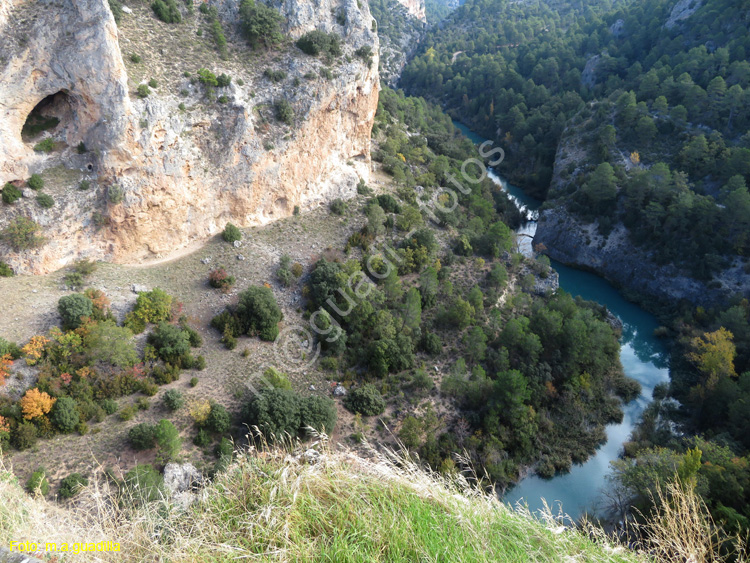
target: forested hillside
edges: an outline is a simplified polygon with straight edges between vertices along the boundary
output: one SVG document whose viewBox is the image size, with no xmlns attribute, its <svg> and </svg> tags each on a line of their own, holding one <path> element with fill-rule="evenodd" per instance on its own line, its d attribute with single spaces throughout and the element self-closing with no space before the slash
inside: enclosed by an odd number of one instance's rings
<svg viewBox="0 0 750 563">
<path fill-rule="evenodd" d="M 555 200 L 588 222 L 597 220 L 605 237 L 614 223 L 625 222 L 635 243 L 656 249 L 656 260 L 688 267 L 694 276 L 706 278 L 724 265 L 727 256 L 744 254 L 749 234 L 750 196 L 747 191 L 750 169 L 750 64 L 746 59 L 750 49 L 750 2 L 711 0 L 694 9 L 671 1 L 599 3 L 593 7 L 582 3 L 508 2 L 501 0 L 474 0 L 457 9 L 441 29 L 428 33 L 420 53 L 404 71 L 401 83 L 408 91 L 430 97 L 446 106 L 451 114 L 504 145 L 507 155 L 502 170 L 535 195 Z"/>
</svg>

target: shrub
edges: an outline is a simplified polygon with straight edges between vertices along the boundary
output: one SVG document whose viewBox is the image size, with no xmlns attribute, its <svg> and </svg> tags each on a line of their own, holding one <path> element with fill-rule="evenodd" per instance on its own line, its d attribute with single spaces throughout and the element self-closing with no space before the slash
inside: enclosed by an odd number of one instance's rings
<svg viewBox="0 0 750 563">
<path fill-rule="evenodd" d="M 125 475 L 124 483 L 136 500 L 143 503 L 158 500 L 164 496 L 165 492 L 163 484 L 163 478 L 159 472 L 150 464 L 141 464 L 136 466 Z"/>
<path fill-rule="evenodd" d="M 33 493 L 39 490 L 45 497 L 49 492 L 50 487 L 46 476 L 46 472 L 44 468 L 39 468 L 32 473 L 26 483 L 26 488 L 29 492 Z"/>
<path fill-rule="evenodd" d="M 138 294 L 134 310 L 126 315 L 124 325 L 137 334 L 143 332 L 147 323 L 158 323 L 164 321 L 170 320 L 172 313 L 172 297 L 160 288 L 156 288 L 148 292 L 142 292 Z"/>
<path fill-rule="evenodd" d="M 160 450 L 160 456 L 164 459 L 172 459 L 180 450 L 182 442 L 177 429 L 171 422 L 165 419 L 161 419 L 156 426 L 154 430 L 154 438 Z"/>
<path fill-rule="evenodd" d="M 156 89 L 158 87 L 158 83 L 155 78 L 151 78 L 148 83 L 148 87 Z"/>
<path fill-rule="evenodd" d="M 194 446 L 195 445 L 198 447 L 205 447 L 209 445 L 212 441 L 210 433 L 201 427 L 193 439 Z"/>
<path fill-rule="evenodd" d="M 57 399 L 50 413 L 50 420 L 62 433 L 70 433 L 75 430 L 79 422 L 79 413 L 77 409 L 75 400 L 66 396 Z"/>
<path fill-rule="evenodd" d="M 442 352 L 442 343 L 440 337 L 436 333 L 430 332 L 426 332 L 423 337 L 421 341 L 421 345 L 423 350 L 427 353 L 431 355 L 436 355 Z"/>
<path fill-rule="evenodd" d="M 139 451 L 154 448 L 155 432 L 155 427 L 147 423 L 141 423 L 131 428 L 128 433 L 128 439 L 133 448 Z"/>
<path fill-rule="evenodd" d="M 179 410 L 184 404 L 184 398 L 181 392 L 175 389 L 169 389 L 165 394 L 163 399 L 165 404 L 169 410 L 174 411 Z"/>
<path fill-rule="evenodd" d="M 0 261 L 0 277 L 11 277 L 15 274 L 14 273 L 11 267 L 6 263 L 2 261 Z"/>
<path fill-rule="evenodd" d="M 231 418 L 226 408 L 219 404 L 213 402 L 210 412 L 206 421 L 206 427 L 215 433 L 222 434 L 229 430 L 231 423 Z"/>
<path fill-rule="evenodd" d="M 140 410 L 148 410 L 150 404 L 148 399 L 144 397 L 141 397 L 137 399 L 135 404 L 139 411 Z"/>
<path fill-rule="evenodd" d="M 331 212 L 337 215 L 343 215 L 347 208 L 347 205 L 342 199 L 338 198 L 331 201 L 330 208 Z"/>
<path fill-rule="evenodd" d="M 120 186 L 113 185 L 108 188 L 107 192 L 107 196 L 109 200 L 113 205 L 117 205 L 123 202 L 124 198 L 124 192 Z"/>
<path fill-rule="evenodd" d="M 336 423 L 337 417 L 335 402 L 331 398 L 316 396 L 310 396 L 302 400 L 300 406 L 300 416 L 302 429 L 304 430 L 308 427 L 312 428 L 316 431 L 331 434 Z"/>
<path fill-rule="evenodd" d="M 44 185 L 44 181 L 41 175 L 37 174 L 32 174 L 28 181 L 27 180 L 28 187 L 34 190 L 38 190 L 43 189 Z"/>
<path fill-rule="evenodd" d="M 135 53 L 132 53 L 130 56 L 130 61 L 133 63 L 137 64 L 142 62 L 142 57 Z"/>
<path fill-rule="evenodd" d="M 20 216 L 13 220 L 2 232 L 2 238 L 8 242 L 15 251 L 27 250 L 41 246 L 46 241 L 43 237 L 37 234 L 40 229 L 39 225 L 31 219 L 26 217 Z"/>
<path fill-rule="evenodd" d="M 283 40 L 280 26 L 283 20 L 281 16 L 276 10 L 254 0 L 243 0 L 240 6 L 240 14 L 241 26 L 243 33 L 253 48 L 257 48 L 261 46 L 270 47 L 279 43 Z"/>
<path fill-rule="evenodd" d="M 237 307 L 237 317 L 244 332 L 252 336 L 257 334 L 262 340 L 271 341 L 275 340 L 279 333 L 278 324 L 282 318 L 282 313 L 270 288 L 253 286 L 241 293 Z"/>
<path fill-rule="evenodd" d="M 2 202 L 9 205 L 14 203 L 22 197 L 22 192 L 17 187 L 10 183 L 6 183 L 2 191 Z"/>
<path fill-rule="evenodd" d="M 123 14 L 122 5 L 118 0 L 107 0 L 114 19 L 116 23 L 119 23 Z"/>
<path fill-rule="evenodd" d="M 47 153 L 52 152 L 55 148 L 55 143 L 52 138 L 48 138 L 41 141 L 34 146 L 34 151 Z"/>
<path fill-rule="evenodd" d="M 196 359 L 195 357 L 195 362 L 193 368 L 200 371 L 204 370 L 206 366 L 206 361 L 204 357 L 205 356 L 199 355 Z M 192 381 L 195 380 L 197 381 L 197 378 L 193 377 L 192 379 L 191 377 L 191 386 L 195 386 L 196 385 L 192 385 Z"/>
<path fill-rule="evenodd" d="M 242 239 L 242 234 L 238 227 L 231 223 L 227 223 L 227 224 L 222 234 L 222 238 L 229 243 L 233 243 Z"/>
<path fill-rule="evenodd" d="M 364 416 L 375 416 L 384 412 L 386 405 L 385 400 L 377 389 L 372 384 L 365 384 L 349 393 L 344 400 L 344 405 L 351 413 L 359 413 Z"/>
<path fill-rule="evenodd" d="M 278 83 L 282 81 L 287 78 L 287 74 L 284 70 L 265 69 L 264 76 L 274 83 Z"/>
<path fill-rule="evenodd" d="M 300 38 L 296 43 L 297 47 L 307 54 L 313 56 L 317 56 L 322 53 L 334 56 L 340 56 L 342 52 L 341 49 L 340 37 L 334 33 L 327 33 L 319 30 L 315 30 L 307 33 Z"/>
<path fill-rule="evenodd" d="M 128 421 L 133 419 L 138 411 L 138 407 L 134 405 L 130 405 L 125 407 L 121 410 L 119 414 L 119 418 L 123 421 Z"/>
<path fill-rule="evenodd" d="M 16 448 L 22 451 L 31 448 L 36 444 L 37 438 L 37 429 L 34 424 L 28 421 L 24 421 L 17 426 L 12 436 L 13 442 Z"/>
<path fill-rule="evenodd" d="M 117 402 L 112 399 L 106 399 L 101 402 L 101 406 L 104 412 L 108 415 L 114 414 L 117 410 Z"/>
<path fill-rule="evenodd" d="M 148 343 L 152 345 L 156 350 L 158 355 L 163 361 L 176 365 L 180 365 L 183 358 L 189 354 L 190 350 L 190 340 L 189 336 L 181 327 L 170 324 L 166 322 L 160 322 L 158 326 L 148 337 Z"/>
<path fill-rule="evenodd" d="M 297 278 L 301 277 L 303 273 L 303 268 L 302 264 L 298 263 L 294 263 L 292 266 L 291 270 L 293 275 Z"/>
<path fill-rule="evenodd" d="M 218 86 L 218 80 L 215 74 L 207 69 L 201 67 L 197 72 L 199 82 L 205 85 L 206 87 L 211 88 Z"/>
<path fill-rule="evenodd" d="M 291 383 L 286 374 L 280 372 L 272 367 L 268 367 L 265 371 L 263 375 L 262 381 L 265 386 L 269 388 L 292 390 Z"/>
<path fill-rule="evenodd" d="M 156 0 L 151 4 L 151 8 L 159 19 L 167 23 L 177 23 L 181 22 L 181 15 L 176 3 L 175 0 Z"/>
<path fill-rule="evenodd" d="M 91 182 L 87 180 L 84 180 L 80 182 L 79 187 L 80 190 L 85 190 L 83 191 L 90 189 L 91 185 Z"/>
<path fill-rule="evenodd" d="M 372 48 L 368 45 L 366 45 L 361 47 L 354 52 L 355 56 L 359 57 L 361 59 L 367 64 L 368 68 L 372 66 L 373 62 L 373 53 Z"/>
<path fill-rule="evenodd" d="M 196 387 L 199 381 L 200 380 L 196 377 L 192 377 L 190 380 L 190 386 L 194 388 L 195 387 Z M 199 358 L 202 358 L 202 356 L 199 356 Z"/>
<path fill-rule="evenodd" d="M 235 282 L 234 276 L 229 275 L 223 266 L 209 272 L 209 286 L 220 289 L 224 292 L 229 291 Z"/>
<path fill-rule="evenodd" d="M 290 103 L 284 98 L 276 100 L 274 104 L 276 119 L 288 125 L 292 125 L 294 121 L 294 111 L 292 108 Z"/>
<path fill-rule="evenodd" d="M 250 427 L 257 426 L 263 433 L 280 438 L 287 434 L 294 436 L 298 433 L 300 426 L 300 403 L 298 395 L 291 390 L 277 389 L 269 389 L 263 391 L 254 397 L 246 406 L 243 419 Z"/>
<path fill-rule="evenodd" d="M 217 86 L 220 87 L 226 87 L 230 85 L 232 80 L 230 76 L 224 73 L 221 73 L 217 78 Z"/>
<path fill-rule="evenodd" d="M 151 92 L 149 86 L 146 84 L 140 84 L 137 88 L 137 96 L 142 99 L 145 98 L 149 96 Z"/>
<path fill-rule="evenodd" d="M 154 396 L 158 391 L 158 385 L 154 381 L 154 380 L 150 378 L 145 378 L 140 384 L 140 391 L 148 396 Z"/>
<path fill-rule="evenodd" d="M 58 302 L 58 311 L 62 319 L 64 327 L 68 329 L 75 329 L 81 326 L 82 322 L 82 318 L 90 318 L 93 313 L 93 305 L 92 301 L 82 294 L 72 294 L 61 298 Z"/>
<path fill-rule="evenodd" d="M 74 473 L 62 479 L 59 490 L 60 497 L 67 499 L 71 498 L 77 494 L 81 488 L 88 485 L 88 480 L 79 473 Z"/>
<path fill-rule="evenodd" d="M 39 205 L 44 209 L 48 209 L 53 207 L 55 203 L 53 197 L 48 194 L 42 193 L 37 196 L 36 200 Z"/>
</svg>

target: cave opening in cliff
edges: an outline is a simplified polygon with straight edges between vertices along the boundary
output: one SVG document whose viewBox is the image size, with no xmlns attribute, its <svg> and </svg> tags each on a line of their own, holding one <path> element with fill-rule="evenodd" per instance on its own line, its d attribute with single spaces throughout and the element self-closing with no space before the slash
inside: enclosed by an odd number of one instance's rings
<svg viewBox="0 0 750 563">
<path fill-rule="evenodd" d="M 53 132 L 62 130 L 68 124 L 73 120 L 74 114 L 71 100 L 69 95 L 66 91 L 62 90 L 42 99 L 32 110 L 29 114 L 22 129 L 22 139 L 27 143 L 33 141 L 46 131 Z"/>
</svg>

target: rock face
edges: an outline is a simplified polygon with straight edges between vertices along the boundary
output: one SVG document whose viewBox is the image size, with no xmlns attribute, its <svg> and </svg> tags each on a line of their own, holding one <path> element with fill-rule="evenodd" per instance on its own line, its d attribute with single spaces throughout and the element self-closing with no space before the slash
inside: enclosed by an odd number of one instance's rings
<svg viewBox="0 0 750 563">
<path fill-rule="evenodd" d="M 732 293 L 741 293 L 750 297 L 750 278 L 743 272 L 742 265 L 738 263 L 727 269 L 709 283 L 696 280 L 671 265 L 661 266 L 656 264 L 648 251 L 631 244 L 626 228 L 619 223 L 606 239 L 599 234 L 596 224 L 584 224 L 571 215 L 562 207 L 542 211 L 533 244 L 544 244 L 547 248 L 546 253 L 552 258 L 566 264 L 593 270 L 618 286 L 637 292 L 642 295 L 668 303 L 674 303 L 684 299 L 694 304 L 710 305 L 724 299 Z"/>
<path fill-rule="evenodd" d="M 415 18 L 404 4 L 394 0 L 381 4 L 378 9 L 389 10 L 388 18 L 380 18 L 378 13 L 375 17 L 385 22 L 377 28 L 380 41 L 380 67 L 381 77 L 390 87 L 396 87 L 400 75 L 407 62 L 415 52 L 426 29 L 425 21 Z"/>
<path fill-rule="evenodd" d="M 324 78 L 322 61 L 302 54 L 294 45 L 282 48 L 271 63 L 245 64 L 250 51 L 237 31 L 239 0 L 215 1 L 234 55 L 223 61 L 216 54 L 209 70 L 233 76 L 231 85 L 216 90 L 211 100 L 202 84 L 182 75 L 169 61 L 181 53 L 149 53 L 161 66 L 148 68 L 167 82 L 142 100 L 135 95 L 136 86 L 150 76 L 128 77 L 140 67 L 124 63 L 120 48 L 134 52 L 146 39 L 176 32 L 194 35 L 201 23 L 191 16 L 173 28 L 156 20 L 147 5 L 131 5 L 133 14 L 124 14 L 118 31 L 106 0 L 70 0 L 27 2 L 0 0 L 0 115 L 0 184 L 25 181 L 31 173 L 42 173 L 56 203 L 52 209 L 45 209 L 26 199 L 1 210 L 0 230 L 19 214 L 29 216 L 39 224 L 47 242 L 39 249 L 19 253 L 0 243 L 0 257 L 18 273 L 46 273 L 84 257 L 127 263 L 167 254 L 221 231 L 229 220 L 241 226 L 266 223 L 292 214 L 296 206 L 305 209 L 354 194 L 359 178 L 369 179 L 370 135 L 378 100 L 378 40 L 366 2 L 323 0 L 273 0 L 269 3 L 285 17 L 284 32 L 294 39 L 315 28 L 340 34 L 349 63 L 343 56 Z M 59 126 L 30 140 L 20 134 L 26 120 L 36 105 L 42 114 L 59 118 Z M 294 124 L 288 127 L 274 119 L 274 103 L 285 98 L 295 112 Z M 34 144 L 46 136 L 54 139 L 58 147 L 49 154 L 33 151 Z M 262 75 L 268 66 L 278 67 L 289 77 L 277 84 Z M 375 56 L 370 66 L 352 53 L 367 44 Z M 76 189 L 83 179 L 91 183 L 88 190 Z M 89 151 L 79 155 L 78 144 L 82 142 Z"/>
<path fill-rule="evenodd" d="M 680 22 L 688 18 L 700 8 L 702 4 L 702 0 L 679 0 L 673 8 L 668 19 L 664 25 L 667 29 L 671 29 Z"/>
<path fill-rule="evenodd" d="M 409 14 L 423 22 L 427 23 L 426 15 L 425 0 L 396 0 L 406 8 Z"/>
</svg>

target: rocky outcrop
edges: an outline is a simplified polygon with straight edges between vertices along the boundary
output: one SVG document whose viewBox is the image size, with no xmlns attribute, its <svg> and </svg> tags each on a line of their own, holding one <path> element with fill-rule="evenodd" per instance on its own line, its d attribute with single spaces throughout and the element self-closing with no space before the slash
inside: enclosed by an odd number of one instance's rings
<svg viewBox="0 0 750 563">
<path fill-rule="evenodd" d="M 680 22 L 692 16 L 702 5 L 702 0 L 679 0 L 674 6 L 667 21 L 665 22 L 664 27 L 671 30 L 674 27 Z"/>
<path fill-rule="evenodd" d="M 425 4 L 425 0 L 397 0 L 400 4 L 404 6 L 409 14 L 423 22 L 427 23 Z"/>
<path fill-rule="evenodd" d="M 561 207 L 542 211 L 533 244 L 544 244 L 548 255 L 552 258 L 566 264 L 592 270 L 618 286 L 650 298 L 668 303 L 675 303 L 683 299 L 695 304 L 711 305 L 733 294 L 740 293 L 750 297 L 750 277 L 745 274 L 740 263 L 736 263 L 709 282 L 698 281 L 671 265 L 657 265 L 649 251 L 633 245 L 624 226 L 619 223 L 606 238 L 600 235 L 596 224 L 584 224 Z"/>
<path fill-rule="evenodd" d="M 54 3 L 0 1 L 0 75 L 0 185 L 10 181 L 22 182 L 32 173 L 43 173 L 57 205 L 45 210 L 30 199 L 5 207 L 0 215 L 0 230 L 19 214 L 32 217 L 39 225 L 48 242 L 37 250 L 18 252 L 0 244 L 0 257 L 18 273 L 45 273 L 84 257 L 128 263 L 167 254 L 219 232 L 229 220 L 243 226 L 265 223 L 337 198 L 353 195 L 359 178 L 369 179 L 370 135 L 378 100 L 378 40 L 366 2 L 322 0 L 273 0 L 269 2 L 286 18 L 285 33 L 295 39 L 313 28 L 341 34 L 346 54 L 326 73 L 321 60 L 306 56 L 291 45 L 276 54 L 272 64 L 288 76 L 279 84 L 264 78 L 263 72 L 270 63 L 246 64 L 248 49 L 236 32 L 238 0 L 219 0 L 216 5 L 237 55 L 223 61 L 216 56 L 210 71 L 232 75 L 232 84 L 208 96 L 204 86 L 173 68 L 169 57 L 180 60 L 180 53 L 149 53 L 168 84 L 143 100 L 134 95 L 138 82 L 129 79 L 121 52 L 141 44 L 145 23 L 157 34 L 174 30 L 156 20 L 147 5 L 131 5 L 133 14 L 124 14 L 119 33 L 105 0 L 64 0 Z M 49 133 L 59 146 L 50 154 L 33 151 L 34 142 L 24 139 L 20 132 L 29 113 L 41 101 L 46 113 L 60 118 L 60 124 Z M 273 105 L 285 98 L 296 114 L 291 127 L 275 121 Z M 374 50 L 374 61 L 369 65 L 352 53 L 366 44 Z M 90 181 L 91 190 L 77 190 L 80 180 Z M 186 17 L 184 34 L 195 34 Z M 82 142 L 89 151 L 79 155 L 78 144 Z"/>
<path fill-rule="evenodd" d="M 426 29 L 425 22 L 414 17 L 409 11 L 406 5 L 395 0 L 391 0 L 377 5 L 373 14 L 378 22 L 378 33 L 380 41 L 380 69 L 381 79 L 392 87 L 396 87 L 400 75 L 407 62 L 414 54 Z M 388 11 L 388 14 L 381 14 L 380 10 Z"/>
</svg>

